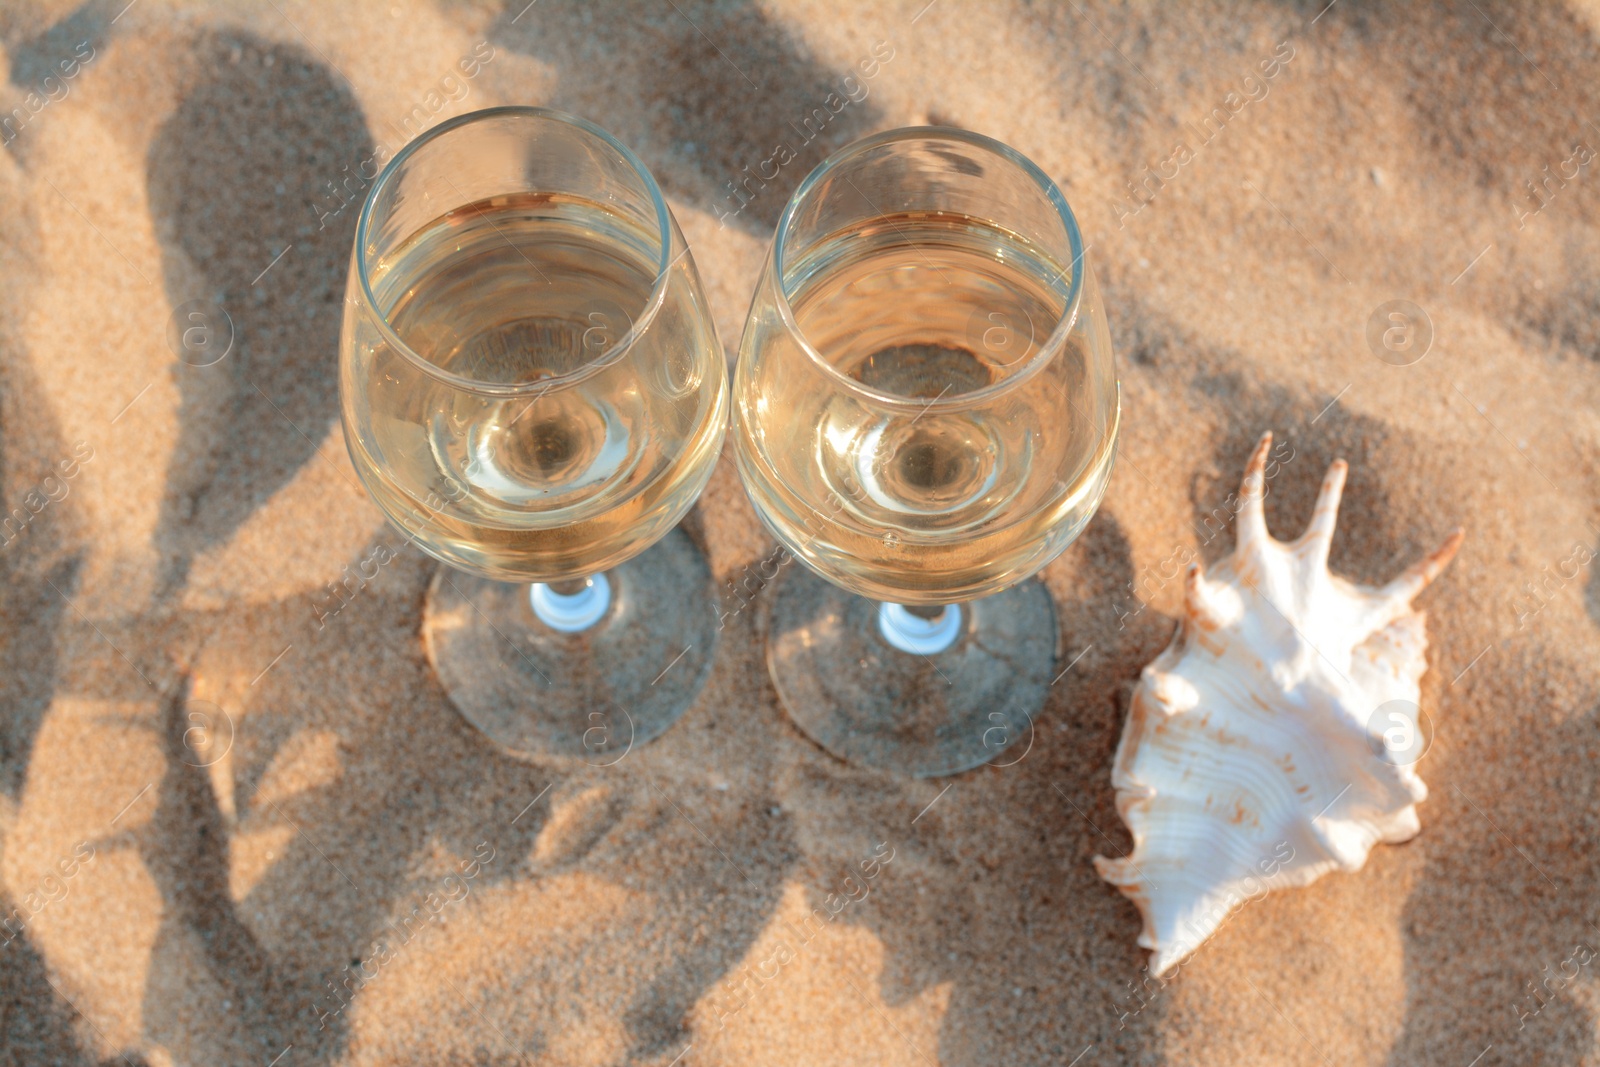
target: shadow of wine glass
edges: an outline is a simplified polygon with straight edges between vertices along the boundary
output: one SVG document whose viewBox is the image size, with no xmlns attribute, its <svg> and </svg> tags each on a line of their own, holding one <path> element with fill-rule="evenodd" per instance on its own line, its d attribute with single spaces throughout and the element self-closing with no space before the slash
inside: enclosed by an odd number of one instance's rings
<svg viewBox="0 0 1600 1067">
<path fill-rule="evenodd" d="M 298 46 L 272 42 L 240 29 L 198 32 L 181 67 L 187 73 L 179 104 L 153 137 L 147 155 L 148 196 L 163 250 L 163 278 L 174 313 L 167 333 L 180 395 L 179 434 L 170 462 L 156 539 L 168 559 L 157 587 L 166 595 L 182 586 L 194 555 L 224 540 L 315 455 L 337 417 L 336 371 L 345 279 L 357 212 L 327 212 L 330 184 L 344 177 L 343 165 L 371 153 L 371 141 L 359 103 L 343 78 Z"/>
</svg>

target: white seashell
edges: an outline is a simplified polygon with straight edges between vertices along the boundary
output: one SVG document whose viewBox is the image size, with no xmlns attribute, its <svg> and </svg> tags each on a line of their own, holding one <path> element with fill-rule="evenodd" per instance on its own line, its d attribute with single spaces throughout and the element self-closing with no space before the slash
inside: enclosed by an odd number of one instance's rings
<svg viewBox="0 0 1600 1067">
<path fill-rule="evenodd" d="M 1131 856 L 1117 860 L 1095 857 L 1096 870 L 1138 905 L 1144 923 L 1137 943 L 1153 951 L 1148 970 L 1160 977 L 1195 950 L 1238 906 L 1275 888 L 1306 885 L 1332 869 L 1358 870 L 1376 842 L 1405 842 L 1421 829 L 1415 807 L 1428 793 L 1414 769 L 1415 745 L 1396 754 L 1391 747 L 1416 737 L 1420 678 L 1426 670 L 1424 616 L 1410 602 L 1452 560 L 1464 536 L 1458 529 L 1440 548 L 1382 588 L 1364 587 L 1331 574 L 1326 565 L 1347 466 L 1337 460 L 1325 477 L 1310 526 L 1296 542 L 1275 541 L 1266 530 L 1262 501 L 1270 433 L 1264 434 L 1245 471 L 1234 553 L 1207 576 L 1197 564 L 1187 574 L 1184 615 L 1169 647 L 1141 673 L 1111 774 L 1119 812 L 1135 843 Z"/>
</svg>

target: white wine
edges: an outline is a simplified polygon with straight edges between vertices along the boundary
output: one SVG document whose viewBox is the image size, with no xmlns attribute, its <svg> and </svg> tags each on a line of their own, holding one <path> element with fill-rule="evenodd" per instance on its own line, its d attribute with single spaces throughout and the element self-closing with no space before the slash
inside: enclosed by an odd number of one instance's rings
<svg viewBox="0 0 1600 1067">
<path fill-rule="evenodd" d="M 839 584 L 873 599 L 929 604 L 974 598 L 1006 587 L 1041 568 L 1076 536 L 1096 508 L 1113 463 L 1116 415 L 1115 386 L 1099 380 L 1110 358 L 1096 359 L 1087 347 L 1105 332 L 1056 330 L 1067 310 L 1076 264 L 1062 264 L 1019 236 L 979 219 L 946 211 L 886 215 L 817 242 L 793 265 L 785 264 L 782 282 L 799 333 L 816 355 L 799 351 L 794 334 L 769 316 L 749 331 L 737 389 L 741 470 L 759 511 L 779 539 Z M 1077 315 L 1102 315 L 1092 277 L 1086 273 Z"/>
<path fill-rule="evenodd" d="M 677 284 L 676 273 L 692 280 L 694 267 L 684 256 L 662 269 L 658 235 L 596 202 L 566 195 L 521 193 L 476 202 L 448 212 L 382 258 L 370 271 L 374 299 L 394 335 L 434 369 L 421 368 L 373 326 L 355 339 L 355 358 L 345 361 L 345 396 L 364 395 L 360 409 L 347 412 L 351 453 L 362 479 L 382 508 L 436 557 L 480 575 L 508 581 L 556 581 L 602 571 L 642 551 L 677 523 L 703 487 L 717 458 L 726 421 L 726 378 L 722 356 L 694 284 Z"/>
</svg>

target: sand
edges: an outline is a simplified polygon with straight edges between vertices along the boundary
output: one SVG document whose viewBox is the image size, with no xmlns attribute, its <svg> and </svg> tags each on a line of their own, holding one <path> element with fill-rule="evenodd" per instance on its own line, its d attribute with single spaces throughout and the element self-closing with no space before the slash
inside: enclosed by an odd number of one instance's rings
<svg viewBox="0 0 1600 1067">
<path fill-rule="evenodd" d="M 1600 10 L 1593 5 L 1007 4 L 593 6 L 412 0 L 367 5 L 18 2 L 0 9 L 3 105 L 23 109 L 0 153 L 0 475 L 6 511 L 28 516 L 0 556 L 0 896 L 20 931 L 0 952 L 0 1064 L 180 1064 L 1572 1064 L 1600 1062 L 1600 978 L 1562 963 L 1598 945 L 1600 567 L 1584 559 L 1600 539 L 1600 128 Z M 724 631 L 708 688 L 679 725 L 613 768 L 579 773 L 505 759 L 455 713 L 427 665 L 416 632 L 431 564 L 408 548 L 319 629 L 328 584 L 396 537 L 354 481 L 337 424 L 335 363 L 345 271 L 362 163 L 451 114 L 507 102 L 548 104 L 588 116 L 630 143 L 658 176 L 693 248 L 725 346 L 734 346 L 772 223 L 791 188 L 833 147 L 872 131 L 934 120 L 1010 142 L 1056 178 L 1082 219 L 1118 346 L 1125 409 L 1119 463 L 1103 507 L 1081 540 L 1044 571 L 1074 666 L 1053 689 L 1025 759 L 940 781 L 913 781 L 842 766 L 788 724 L 764 671 L 762 612 L 744 612 Z M 1266 504 L 1275 533 L 1298 533 L 1329 461 L 1352 463 L 1333 569 L 1364 582 L 1388 578 L 1461 524 L 1469 535 L 1457 562 L 1423 598 L 1431 636 L 1424 706 L 1437 724 L 1418 839 L 1375 851 L 1364 870 L 1248 905 L 1167 986 L 1142 990 L 1137 911 L 1093 873 L 1090 858 L 1127 849 L 1108 774 L 1132 683 L 1169 638 L 1180 590 L 1159 575 L 1183 548 L 1214 561 L 1232 542 L 1203 532 L 1264 429 L 1294 448 Z M 723 580 L 771 550 L 725 457 L 689 524 Z M 865 91 L 741 210 L 727 191 L 853 71 Z M 229 357 L 209 368 L 179 364 L 167 340 L 169 318 L 191 300 L 222 305 L 236 328 Z M 1393 299 L 1423 308 L 1433 336 L 1419 362 L 1391 366 L 1367 342 L 1369 319 Z M 807 936 L 806 919 L 880 843 L 894 850 L 865 897 Z"/>
</svg>

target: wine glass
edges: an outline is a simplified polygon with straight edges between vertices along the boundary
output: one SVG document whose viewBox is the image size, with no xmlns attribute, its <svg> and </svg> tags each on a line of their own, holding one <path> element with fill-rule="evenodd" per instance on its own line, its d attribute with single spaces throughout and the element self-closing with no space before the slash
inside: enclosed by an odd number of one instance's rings
<svg viewBox="0 0 1600 1067">
<path fill-rule="evenodd" d="M 736 457 L 747 492 L 771 533 L 807 567 L 790 569 L 775 592 L 768 642 L 768 666 L 787 711 L 804 733 L 846 761 L 923 776 L 950 774 L 990 760 L 1030 731 L 1054 678 L 1059 635 L 1052 600 L 1034 575 L 1076 539 L 1098 506 L 1112 469 L 1121 406 L 1106 318 L 1075 219 L 1055 184 L 1033 163 L 998 141 L 958 129 L 927 127 L 892 131 L 848 145 L 807 176 L 783 211 L 743 335 L 735 377 Z"/>
<path fill-rule="evenodd" d="M 589 121 L 546 109 L 499 106 L 435 126 L 400 152 L 371 186 L 358 223 L 341 344 L 341 408 L 347 446 L 361 480 L 382 511 L 424 551 L 443 562 L 430 585 L 421 629 L 426 651 L 448 695 L 468 720 L 507 751 L 523 757 L 570 757 L 605 765 L 663 731 L 689 706 L 706 678 L 715 644 L 712 579 L 705 557 L 676 525 L 701 492 L 718 458 L 727 422 L 727 372 L 696 268 L 655 180 L 631 151 Z"/>
</svg>

